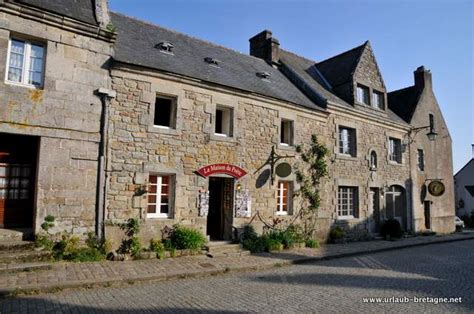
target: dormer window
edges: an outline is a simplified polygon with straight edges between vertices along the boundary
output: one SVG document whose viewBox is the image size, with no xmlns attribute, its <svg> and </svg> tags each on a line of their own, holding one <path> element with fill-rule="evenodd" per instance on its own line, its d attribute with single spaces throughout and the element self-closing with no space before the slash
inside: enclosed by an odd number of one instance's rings
<svg viewBox="0 0 474 314">
<path fill-rule="evenodd" d="M 370 105 L 369 94 L 369 88 L 358 84 L 357 87 L 357 102 L 360 103 L 367 105 Z"/>
<path fill-rule="evenodd" d="M 269 72 L 263 71 L 261 72 L 257 72 L 256 75 L 261 78 L 264 79 L 269 79 L 271 75 L 270 74 Z"/>
<path fill-rule="evenodd" d="M 174 45 L 170 42 L 164 41 L 159 43 L 154 47 L 158 49 L 162 52 L 170 54 L 173 54 Z"/>
<path fill-rule="evenodd" d="M 209 64 L 211 65 L 218 66 L 220 61 L 214 58 L 210 57 L 206 57 L 205 59 L 204 57 L 204 61 Z"/>
<path fill-rule="evenodd" d="M 372 95 L 372 106 L 377 109 L 382 110 L 384 110 L 384 94 L 380 92 L 376 91 L 374 91 Z"/>
</svg>

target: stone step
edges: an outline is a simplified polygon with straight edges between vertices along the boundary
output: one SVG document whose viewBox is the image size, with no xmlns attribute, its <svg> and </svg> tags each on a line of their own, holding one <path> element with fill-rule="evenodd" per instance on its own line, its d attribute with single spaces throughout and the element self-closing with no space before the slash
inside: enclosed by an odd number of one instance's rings
<svg viewBox="0 0 474 314">
<path fill-rule="evenodd" d="M 12 252 L 4 251 L 0 253 L 0 263 L 10 264 L 15 263 L 35 262 L 44 261 L 51 261 L 51 252 L 45 251 L 25 250 L 27 251 L 20 251 Z"/>
<path fill-rule="evenodd" d="M 223 244 L 219 245 L 210 245 L 206 246 L 207 251 L 210 253 L 225 253 L 238 252 L 242 250 L 241 245 L 239 244 Z"/>
<path fill-rule="evenodd" d="M 0 228 L 0 241 L 17 241 L 28 240 L 33 238 L 33 233 L 32 229 L 8 229 Z"/>
<path fill-rule="evenodd" d="M 0 264 L 0 274 L 5 273 L 27 272 L 42 270 L 48 270 L 52 269 L 52 263 L 46 262 L 32 262 L 30 263 L 20 263 L 8 264 L 6 263 Z"/>
<path fill-rule="evenodd" d="M 31 241 L 20 241 L 16 240 L 14 241 L 0 241 L 0 252 L 6 252 L 4 251 L 12 252 L 34 250 L 35 246 L 35 243 Z"/>
<path fill-rule="evenodd" d="M 246 250 L 241 250 L 243 251 L 235 252 L 217 253 L 208 253 L 207 256 L 210 257 L 237 257 L 248 256 L 252 253 L 251 252 Z"/>
</svg>

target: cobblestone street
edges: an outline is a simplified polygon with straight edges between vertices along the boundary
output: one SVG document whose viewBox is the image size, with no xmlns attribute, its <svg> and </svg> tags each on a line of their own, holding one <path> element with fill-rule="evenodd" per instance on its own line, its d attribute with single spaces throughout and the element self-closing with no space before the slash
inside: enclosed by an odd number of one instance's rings
<svg viewBox="0 0 474 314">
<path fill-rule="evenodd" d="M 272 270 L 197 279 L 188 279 L 151 284 L 138 284 L 120 288 L 101 288 L 89 290 L 65 291 L 57 294 L 26 296 L 0 301 L 1 313 L 29 312 L 140 312 L 160 311 L 169 312 L 304 312 L 428 312 L 472 312 L 474 308 L 474 277 L 472 266 L 474 240 L 432 245 L 338 259 L 288 267 L 276 267 Z M 454 304 L 439 304 L 410 302 L 401 304 L 364 303 L 363 297 L 421 297 L 462 297 L 462 303 Z"/>
</svg>

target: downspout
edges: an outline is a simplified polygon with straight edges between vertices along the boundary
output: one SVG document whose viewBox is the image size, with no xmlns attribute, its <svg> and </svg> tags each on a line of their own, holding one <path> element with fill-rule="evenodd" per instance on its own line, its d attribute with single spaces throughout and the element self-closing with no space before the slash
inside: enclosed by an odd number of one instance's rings
<svg viewBox="0 0 474 314">
<path fill-rule="evenodd" d="M 98 154 L 98 172 L 97 179 L 96 202 L 96 234 L 98 238 L 102 238 L 104 234 L 105 198 L 106 192 L 106 183 L 107 179 L 106 168 L 106 159 L 107 145 L 106 145 L 108 125 L 108 108 L 107 103 L 110 98 L 115 98 L 117 92 L 104 88 L 100 88 L 95 92 L 100 98 L 102 106 L 100 122 L 100 138 Z"/>
</svg>

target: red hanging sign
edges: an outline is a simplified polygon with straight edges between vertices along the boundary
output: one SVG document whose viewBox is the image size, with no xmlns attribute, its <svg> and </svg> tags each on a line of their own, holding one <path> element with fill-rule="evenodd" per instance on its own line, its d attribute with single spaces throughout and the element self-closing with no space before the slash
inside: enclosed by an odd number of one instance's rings
<svg viewBox="0 0 474 314">
<path fill-rule="evenodd" d="M 203 167 L 198 170 L 197 169 L 197 173 L 204 177 L 206 177 L 210 176 L 214 174 L 226 174 L 235 178 L 238 179 L 246 175 L 247 173 L 246 171 L 239 167 L 231 164 L 211 164 L 213 165 L 208 165 Z"/>
</svg>

